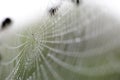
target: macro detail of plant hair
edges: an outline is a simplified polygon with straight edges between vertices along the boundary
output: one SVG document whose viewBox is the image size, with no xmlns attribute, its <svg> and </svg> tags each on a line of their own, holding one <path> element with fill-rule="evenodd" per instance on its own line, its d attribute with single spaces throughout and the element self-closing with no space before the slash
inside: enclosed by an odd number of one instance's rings
<svg viewBox="0 0 120 80">
<path fill-rule="evenodd" d="M 44 16 L 38 21 L 34 23 L 26 26 L 21 30 L 15 32 L 12 36 L 8 37 L 4 40 L 0 40 L 0 80 L 120 80 L 120 62 L 119 64 L 120 58 L 120 37 L 119 33 L 120 31 L 120 27 L 119 20 L 118 20 L 111 14 L 109 14 L 99 6 L 95 5 L 95 6 L 88 5 L 81 2 L 80 4 L 76 6 L 75 1 L 75 0 L 72 1 L 74 2 L 71 1 L 69 6 L 63 8 L 62 6 L 48 10 Z"/>
</svg>

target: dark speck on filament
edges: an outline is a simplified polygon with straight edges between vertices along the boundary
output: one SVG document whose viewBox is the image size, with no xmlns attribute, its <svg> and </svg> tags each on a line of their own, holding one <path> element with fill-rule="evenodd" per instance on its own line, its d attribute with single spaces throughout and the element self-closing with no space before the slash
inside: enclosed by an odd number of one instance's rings
<svg viewBox="0 0 120 80">
<path fill-rule="evenodd" d="M 0 56 L 0 63 L 2 59 L 1 53 Z"/>
</svg>

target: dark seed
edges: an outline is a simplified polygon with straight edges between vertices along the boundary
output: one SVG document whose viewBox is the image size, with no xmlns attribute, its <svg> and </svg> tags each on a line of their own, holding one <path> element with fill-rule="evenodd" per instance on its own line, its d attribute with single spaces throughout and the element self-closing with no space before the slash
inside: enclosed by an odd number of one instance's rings
<svg viewBox="0 0 120 80">
<path fill-rule="evenodd" d="M 72 0 L 72 2 L 73 2 L 77 5 L 81 4 L 80 3 L 80 0 Z"/>
<path fill-rule="evenodd" d="M 10 25 L 12 22 L 13 21 L 9 18 L 6 18 L 2 23 L 1 29 L 2 28 L 3 29 Z"/>
<path fill-rule="evenodd" d="M 49 11 L 49 12 L 51 16 L 55 15 L 55 14 L 57 10 L 57 8 L 51 8 Z"/>
<path fill-rule="evenodd" d="M 76 2 L 79 6 L 80 1 L 78 0 Z"/>
</svg>

